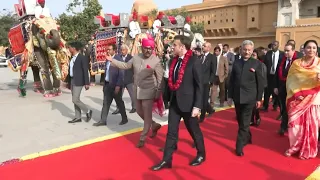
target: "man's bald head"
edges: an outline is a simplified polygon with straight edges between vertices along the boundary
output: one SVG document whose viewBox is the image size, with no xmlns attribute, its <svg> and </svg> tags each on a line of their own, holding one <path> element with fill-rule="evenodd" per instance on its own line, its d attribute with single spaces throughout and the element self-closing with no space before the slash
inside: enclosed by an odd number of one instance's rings
<svg viewBox="0 0 320 180">
<path fill-rule="evenodd" d="M 211 43 L 207 42 L 205 42 L 203 46 L 203 52 L 205 53 L 210 52 L 211 48 Z"/>
</svg>

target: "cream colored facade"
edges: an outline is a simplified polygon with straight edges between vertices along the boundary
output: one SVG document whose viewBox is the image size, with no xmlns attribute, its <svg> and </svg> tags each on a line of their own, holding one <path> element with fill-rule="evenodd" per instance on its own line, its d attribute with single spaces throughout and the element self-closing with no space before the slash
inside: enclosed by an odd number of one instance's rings
<svg viewBox="0 0 320 180">
<path fill-rule="evenodd" d="M 205 0 L 201 3 L 182 7 L 192 14 L 192 19 L 193 23 L 204 23 L 205 35 L 204 33 L 205 39 L 213 44 L 226 43 L 230 45 L 230 47 L 238 47 L 244 40 L 249 39 L 254 41 L 256 45 L 265 47 L 275 39 L 276 31 L 278 2 L 275 0 Z"/>
<path fill-rule="evenodd" d="M 278 20 L 277 24 L 276 37 L 279 42 L 282 49 L 287 41 L 287 40 L 291 39 L 295 40 L 298 47 L 304 44 L 305 41 L 308 40 L 313 39 L 320 43 L 320 0 L 279 0 L 278 7 Z"/>
</svg>

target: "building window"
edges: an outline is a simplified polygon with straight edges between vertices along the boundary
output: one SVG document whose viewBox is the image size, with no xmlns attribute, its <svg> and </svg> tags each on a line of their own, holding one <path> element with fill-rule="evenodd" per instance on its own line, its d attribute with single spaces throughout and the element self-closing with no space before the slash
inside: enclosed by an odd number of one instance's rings
<svg viewBox="0 0 320 180">
<path fill-rule="evenodd" d="M 222 20 L 220 20 L 220 23 L 222 23 Z"/>
<path fill-rule="evenodd" d="M 320 17 L 320 5 L 318 8 L 317 17 Z"/>
<path fill-rule="evenodd" d="M 210 25 L 210 21 L 208 21 L 209 26 Z"/>
<path fill-rule="evenodd" d="M 226 22 L 228 22 L 228 19 L 226 19 Z"/>
<path fill-rule="evenodd" d="M 214 23 L 216 23 L 216 20 L 214 20 Z"/>
<path fill-rule="evenodd" d="M 234 19 L 230 20 L 233 22 L 234 22 Z"/>
<path fill-rule="evenodd" d="M 253 18 L 252 16 L 252 22 L 256 21 L 255 20 L 254 16 Z"/>
<path fill-rule="evenodd" d="M 195 26 L 197 23 L 198 22 L 194 22 Z"/>
</svg>

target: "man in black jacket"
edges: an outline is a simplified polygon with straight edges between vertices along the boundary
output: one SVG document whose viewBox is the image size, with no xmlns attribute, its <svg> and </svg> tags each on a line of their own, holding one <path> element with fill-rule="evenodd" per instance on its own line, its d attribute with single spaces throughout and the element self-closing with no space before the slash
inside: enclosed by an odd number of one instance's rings
<svg viewBox="0 0 320 180">
<path fill-rule="evenodd" d="M 182 35 L 176 35 L 173 46 L 175 57 L 172 62 L 173 69 L 169 74 L 169 87 L 171 91 L 171 97 L 168 121 L 168 130 L 163 158 L 160 163 L 152 167 L 152 170 L 157 171 L 166 168 L 172 168 L 172 155 L 175 149 L 178 139 L 179 124 L 182 117 L 186 126 L 195 143 L 197 150 L 197 157 L 189 164 L 192 166 L 196 166 L 202 164 L 205 160 L 206 156 L 205 151 L 203 135 L 198 122 L 197 117 L 203 104 L 202 100 L 203 86 L 201 68 L 201 63 L 197 57 L 192 55 L 192 51 L 190 50 L 191 42 L 190 38 Z"/>
<path fill-rule="evenodd" d="M 228 90 L 229 96 L 228 103 L 231 107 L 233 101 L 235 105 L 236 115 L 238 123 L 238 133 L 236 145 L 236 154 L 239 156 L 244 156 L 243 147 L 248 144 L 251 144 L 252 138 L 250 130 L 250 124 L 252 113 L 254 106 L 260 107 L 261 103 L 264 86 L 261 63 L 257 60 L 251 57 L 254 48 L 254 44 L 251 40 L 247 40 L 242 43 L 242 48 L 241 59 L 234 61 L 233 68 L 230 77 L 229 92 Z"/>
<path fill-rule="evenodd" d="M 81 122 L 81 111 L 86 113 L 87 117 L 85 121 L 87 122 L 91 120 L 92 116 L 92 110 L 89 110 L 85 104 L 80 100 L 80 98 L 81 92 L 84 86 L 86 90 L 89 90 L 89 73 L 88 60 L 85 56 L 80 53 L 80 51 L 82 48 L 82 44 L 79 42 L 74 42 L 69 44 L 69 50 L 72 56 L 69 67 L 69 73 L 67 78 L 72 92 L 72 102 L 74 103 L 75 113 L 75 118 L 72 120 L 68 122 L 70 123 L 74 123 Z"/>
<path fill-rule="evenodd" d="M 215 77 L 217 66 L 217 57 L 210 53 L 211 48 L 211 44 L 207 42 L 203 44 L 203 56 L 200 60 L 202 65 L 203 89 L 203 95 L 202 93 L 203 99 L 203 104 L 202 108 L 199 122 L 203 122 L 205 118 L 206 113 L 208 112 L 209 114 L 210 117 L 215 111 L 210 105 L 208 101 L 209 97 L 210 87 L 212 83 L 213 85 L 213 81 Z"/>
<path fill-rule="evenodd" d="M 279 48 L 279 43 L 278 41 L 274 41 L 272 44 L 271 49 L 273 50 L 268 51 L 263 62 L 264 62 L 267 68 L 267 82 L 268 80 L 267 86 L 264 91 L 264 99 L 262 111 L 268 111 L 270 97 L 272 94 L 273 108 L 275 111 L 279 105 L 279 102 L 278 97 L 274 92 L 275 83 L 274 78 L 275 80 L 276 69 L 281 62 L 282 59 L 284 55 L 283 51 L 280 51 Z"/>
</svg>

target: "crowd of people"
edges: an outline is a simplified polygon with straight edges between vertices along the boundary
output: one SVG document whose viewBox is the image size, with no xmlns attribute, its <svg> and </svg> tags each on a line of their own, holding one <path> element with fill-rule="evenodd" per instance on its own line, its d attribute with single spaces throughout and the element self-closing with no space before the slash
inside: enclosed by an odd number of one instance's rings
<svg viewBox="0 0 320 180">
<path fill-rule="evenodd" d="M 125 87 L 129 92 L 132 103 L 131 113 L 137 113 L 144 122 L 144 127 L 137 145 L 138 149 L 145 145 L 147 134 L 151 128 L 152 133 L 150 137 L 155 137 L 162 126 L 153 120 L 152 113 L 156 112 L 161 115 L 168 115 L 168 130 L 163 159 L 160 163 L 152 167 L 153 171 L 172 167 L 172 154 L 177 148 L 179 123 L 182 117 L 190 134 L 194 141 L 194 145 L 197 150 L 197 156 L 189 165 L 196 166 L 202 164 L 206 158 L 204 138 L 199 124 L 214 114 L 216 107 L 230 106 L 235 105 L 236 117 L 239 127 L 235 150 L 236 156 L 244 156 L 244 146 L 252 143 L 251 125 L 259 126 L 261 122 L 259 111 L 268 111 L 270 101 L 275 112 L 280 107 L 279 119 L 281 122 L 278 133 L 282 136 L 288 131 L 290 146 L 285 153 L 286 157 L 296 154 L 302 159 L 314 158 L 317 154 L 318 146 L 320 111 L 320 62 L 318 56 L 318 44 L 313 39 L 305 42 L 303 52 L 295 50 L 295 41 L 291 40 L 286 44 L 283 51 L 279 50 L 279 42 L 275 41 L 271 43 L 268 50 L 261 47 L 254 49 L 254 43 L 249 40 L 244 41 L 240 47 L 238 53 L 231 52 L 228 44 L 218 44 L 214 47 L 208 42 L 204 43 L 202 47 L 191 48 L 191 39 L 187 36 L 177 34 L 172 45 L 166 45 L 164 57 L 159 58 L 154 53 L 154 42 L 153 37 L 142 39 L 142 53 L 132 57 L 128 53 L 128 46 L 121 45 L 121 54 L 116 54 L 118 48 L 114 45 L 109 45 L 107 49 L 108 53 L 105 74 L 102 78 L 104 97 L 100 121 L 93 126 L 107 126 L 107 118 L 110 106 L 114 98 L 118 109 L 113 114 L 120 113 L 122 118 L 120 125 L 125 125 L 128 121 L 122 97 Z M 70 123 L 80 122 L 79 111 L 80 109 L 87 114 L 86 122 L 91 119 L 92 114 L 79 99 L 82 86 L 89 90 L 90 80 L 86 75 L 89 69 L 88 63 L 84 63 L 82 59 L 86 55 L 80 55 L 81 45 L 77 43 L 69 44 L 69 49 L 73 57 L 70 64 L 70 72 L 73 102 L 75 104 L 76 116 Z M 217 98 L 219 103 L 215 104 Z"/>
</svg>

